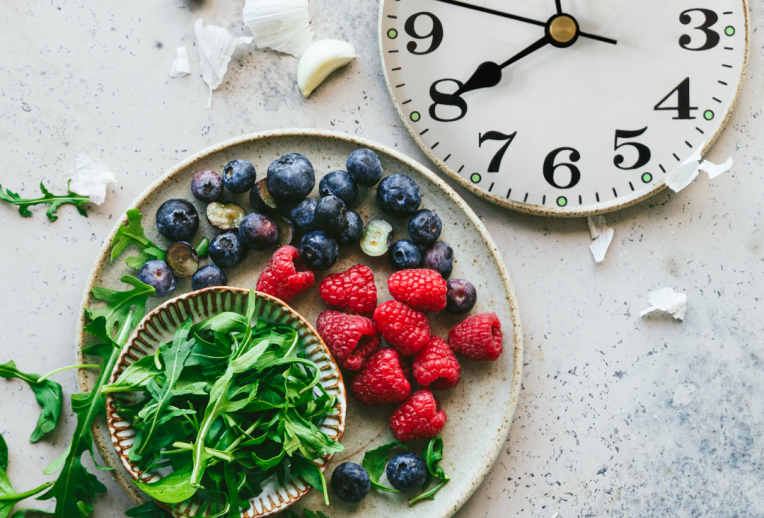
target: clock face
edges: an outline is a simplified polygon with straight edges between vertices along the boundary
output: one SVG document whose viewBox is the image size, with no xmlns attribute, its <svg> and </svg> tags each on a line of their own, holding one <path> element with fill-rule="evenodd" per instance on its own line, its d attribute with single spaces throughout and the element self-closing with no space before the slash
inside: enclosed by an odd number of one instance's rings
<svg viewBox="0 0 764 518">
<path fill-rule="evenodd" d="M 497 203 L 528 212 L 572 216 L 613 210 L 636 202 L 663 189 L 665 177 L 699 148 L 705 152 L 721 131 L 735 103 L 747 63 L 748 47 L 747 1 L 743 0 L 462 0 L 383 0 L 380 13 L 380 44 L 387 81 L 395 103 L 412 136 L 440 168 L 466 186 Z"/>
</svg>

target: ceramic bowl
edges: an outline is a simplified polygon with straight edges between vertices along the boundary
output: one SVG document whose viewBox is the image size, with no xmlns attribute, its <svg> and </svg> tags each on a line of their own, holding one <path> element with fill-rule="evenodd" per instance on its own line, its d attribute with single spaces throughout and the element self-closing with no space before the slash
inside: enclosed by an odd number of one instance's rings
<svg viewBox="0 0 764 518">
<path fill-rule="evenodd" d="M 125 368 L 144 356 L 155 353 L 160 345 L 172 340 L 175 332 L 190 315 L 195 324 L 223 312 L 233 312 L 244 314 L 249 290 L 230 287 L 215 287 L 188 293 L 167 301 L 146 315 L 135 329 L 122 350 L 110 378 L 109 383 L 115 382 Z M 256 291 L 256 310 L 253 318 L 290 326 L 298 331 L 298 350 L 305 352 L 308 358 L 317 364 L 322 372 L 320 383 L 329 395 L 337 396 L 335 410 L 322 421 L 320 429 L 330 437 L 339 441 L 344 433 L 347 407 L 347 397 L 341 373 L 330 352 L 315 330 L 307 320 L 280 300 Z M 263 485 L 263 492 L 257 497 L 250 500 L 250 508 L 240 513 L 242 518 L 260 518 L 282 511 L 304 497 L 311 488 L 303 479 L 289 476 L 283 485 L 279 485 L 274 476 Z M 132 479 L 150 483 L 160 480 L 161 474 L 151 471 L 142 472 L 128 457 L 137 431 L 130 423 L 120 418 L 115 406 L 117 395 L 109 394 L 106 401 L 106 407 L 109 435 L 120 462 Z M 171 511 L 175 517 L 205 516 L 205 510 L 197 505 L 184 502 L 173 507 Z M 316 461 L 321 470 L 325 471 L 331 459 L 331 454 Z"/>
</svg>

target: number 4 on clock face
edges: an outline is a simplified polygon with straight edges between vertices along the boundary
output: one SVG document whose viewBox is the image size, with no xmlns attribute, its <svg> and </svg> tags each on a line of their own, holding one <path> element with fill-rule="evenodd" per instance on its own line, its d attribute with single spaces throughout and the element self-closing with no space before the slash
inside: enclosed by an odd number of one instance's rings
<svg viewBox="0 0 764 518">
<path fill-rule="evenodd" d="M 665 177 L 693 153 L 717 137 L 734 106 L 747 62 L 749 34 L 747 0 L 715 0 L 694 4 L 679 0 L 615 0 L 608 3 L 542 0 L 515 3 L 504 0 L 381 0 L 380 25 L 381 50 L 388 86 L 409 132 L 441 169 L 467 187 L 499 204 L 540 214 L 575 215 L 603 212 L 632 204 L 662 189 Z"/>
</svg>

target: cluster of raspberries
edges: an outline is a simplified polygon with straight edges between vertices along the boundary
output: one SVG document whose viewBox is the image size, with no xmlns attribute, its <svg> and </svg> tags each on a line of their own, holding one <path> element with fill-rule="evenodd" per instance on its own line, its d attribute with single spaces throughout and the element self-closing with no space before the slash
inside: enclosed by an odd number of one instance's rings
<svg viewBox="0 0 764 518">
<path fill-rule="evenodd" d="M 318 332 L 340 364 L 354 373 L 350 385 L 350 390 L 355 399 L 366 405 L 400 404 L 388 420 L 394 436 L 401 441 L 432 438 L 438 435 L 448 419 L 431 390 L 444 390 L 456 386 L 460 379 L 461 370 L 456 354 L 478 361 L 496 360 L 502 352 L 501 326 L 498 317 L 490 312 L 476 315 L 458 324 L 450 331 L 448 342 L 432 334 L 427 316 L 422 312 L 436 312 L 445 309 L 447 298 L 447 283 L 437 271 L 426 269 L 402 270 L 388 277 L 388 289 L 394 299 L 377 305 L 377 291 L 373 272 L 367 266 L 357 265 L 346 271 L 328 276 L 319 284 L 319 294 L 327 304 L 341 311 L 327 310 L 319 316 L 317 324 Z M 383 338 L 392 348 L 379 349 Z M 415 381 L 422 389 L 412 393 L 412 385 Z"/>
<path fill-rule="evenodd" d="M 426 269 L 401 270 L 388 278 L 388 289 L 394 300 L 379 304 L 374 274 L 366 265 L 357 265 L 345 271 L 327 276 L 319 285 L 319 293 L 323 301 L 337 310 L 325 310 L 318 318 L 317 330 L 341 366 L 355 372 L 350 388 L 355 399 L 366 405 L 400 404 L 388 421 L 395 437 L 401 441 L 436 437 L 446 424 L 447 417 L 431 390 L 443 390 L 455 387 L 460 379 L 461 369 L 456 354 L 477 361 L 494 361 L 502 354 L 502 336 L 500 320 L 494 313 L 482 313 L 466 319 L 449 331 L 448 342 L 432 334 L 427 316 L 422 312 L 436 312 L 445 309 L 447 300 L 447 283 L 437 271 Z M 287 302 L 314 285 L 316 276 L 303 264 L 298 250 L 291 246 L 283 246 L 277 250 L 258 279 L 256 289 Z M 392 348 L 379 349 L 383 338 Z M 423 388 L 411 394 L 414 381 Z"/>
</svg>

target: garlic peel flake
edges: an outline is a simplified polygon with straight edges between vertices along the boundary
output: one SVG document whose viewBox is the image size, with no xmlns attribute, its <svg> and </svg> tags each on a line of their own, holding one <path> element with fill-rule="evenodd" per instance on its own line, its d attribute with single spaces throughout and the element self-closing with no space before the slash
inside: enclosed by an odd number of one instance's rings
<svg viewBox="0 0 764 518">
<path fill-rule="evenodd" d="M 607 226 L 604 216 L 589 216 L 587 219 L 591 236 L 595 241 L 590 246 L 590 250 L 596 262 L 599 263 L 603 262 L 614 237 L 614 229 Z"/>
<path fill-rule="evenodd" d="M 99 160 L 84 155 L 76 154 L 76 163 L 74 171 L 67 171 L 64 176 L 66 180 L 70 180 L 69 187 L 71 191 L 83 196 L 88 196 L 93 203 L 100 205 L 105 201 L 107 185 L 117 183 L 113 173 L 109 171 L 108 166 Z"/>
<path fill-rule="evenodd" d="M 243 15 L 244 24 L 250 28 L 254 36 L 257 48 L 269 48 L 292 55 L 298 58 L 310 47 L 314 39 L 314 35 L 311 25 L 308 0 L 246 0 Z"/>
<path fill-rule="evenodd" d="M 327 39 L 315 42 L 303 55 L 298 66 L 298 86 L 305 97 L 309 96 L 332 72 L 346 65 L 358 56 L 353 45 L 344 41 Z"/>
<path fill-rule="evenodd" d="M 190 64 L 186 47 L 182 46 L 177 48 L 176 53 L 176 57 L 174 61 L 169 75 L 172 78 L 182 77 L 191 73 Z"/>
<path fill-rule="evenodd" d="M 709 174 L 709 179 L 713 179 L 729 171 L 734 164 L 734 160 L 730 157 L 722 164 L 715 164 L 707 160 L 702 161 L 701 151 L 707 146 L 705 141 L 688 159 L 673 171 L 667 175 L 665 182 L 667 186 L 675 192 L 679 192 L 688 186 L 698 177 L 701 170 Z"/>
<path fill-rule="evenodd" d="M 201 17 L 195 24 L 195 31 L 199 46 L 202 77 L 209 87 L 210 91 L 208 103 L 208 108 L 211 108 L 212 92 L 220 86 L 227 71 L 233 53 L 236 47 L 243 44 L 249 44 L 253 41 L 253 37 L 235 37 L 226 30 L 222 28 L 210 25 L 204 28 Z"/>
<path fill-rule="evenodd" d="M 676 320 L 684 320 L 687 308 L 687 295 L 683 293 L 676 293 L 674 289 L 669 287 L 650 293 L 648 301 L 652 306 L 640 312 L 640 318 L 655 311 L 662 311 L 671 314 Z"/>
</svg>

